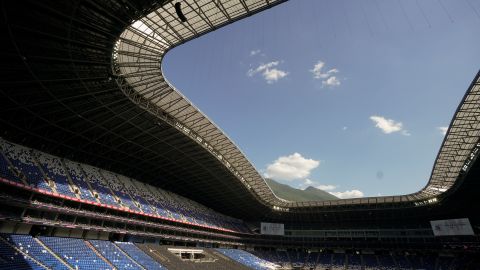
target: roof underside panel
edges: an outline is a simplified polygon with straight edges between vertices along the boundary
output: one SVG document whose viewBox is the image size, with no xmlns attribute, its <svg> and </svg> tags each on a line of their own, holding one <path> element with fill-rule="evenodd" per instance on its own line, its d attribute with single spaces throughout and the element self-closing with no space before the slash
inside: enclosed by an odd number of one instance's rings
<svg viewBox="0 0 480 270">
<path fill-rule="evenodd" d="M 0 97 L 0 135 L 8 140 L 71 159 L 114 171 L 179 193 L 226 214 L 247 219 L 257 219 L 270 210 L 258 200 L 216 157 L 170 123 L 170 118 L 160 118 L 132 102 L 121 90 L 112 71 L 112 60 L 113 50 L 123 30 L 142 16 L 160 7 L 161 1 L 138 1 L 94 0 L 88 1 L 22 1 L 2 3 L 1 26 L 4 33 L 8 33 L 9 40 L 3 43 L 0 53 L 3 60 L 0 65 L 2 71 Z M 164 86 L 157 81 L 139 80 L 135 87 L 155 87 L 161 90 Z M 165 52 L 155 47 L 143 58 L 156 59 Z M 138 67 L 127 61 L 123 66 L 131 68 L 129 76 L 134 76 Z M 158 74 L 160 64 L 158 60 L 149 67 L 152 74 Z M 139 58 L 125 58 L 135 62 Z M 29 12 L 25 12 L 25 6 L 29 6 Z"/>
</svg>

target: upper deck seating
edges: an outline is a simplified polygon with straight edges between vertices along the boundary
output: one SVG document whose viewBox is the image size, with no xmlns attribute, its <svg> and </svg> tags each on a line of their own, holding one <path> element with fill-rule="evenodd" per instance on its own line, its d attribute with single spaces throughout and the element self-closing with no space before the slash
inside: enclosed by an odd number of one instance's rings
<svg viewBox="0 0 480 270">
<path fill-rule="evenodd" d="M 226 216 L 184 197 L 165 190 L 142 183 L 136 180 L 88 165 L 74 162 L 34 150 L 5 141 L 0 138 L 0 146 L 5 157 L 0 154 L 0 177 L 20 183 L 28 183 L 32 186 L 43 190 L 54 191 L 73 199 L 80 198 L 95 203 L 99 202 L 103 204 L 141 213 L 157 215 L 161 217 L 198 225 L 249 233 L 248 229 L 241 220 Z"/>
<path fill-rule="evenodd" d="M 68 173 L 73 183 L 79 188 L 80 196 L 83 199 L 91 201 L 95 201 L 95 199 L 86 181 L 85 182 L 86 179 L 81 169 L 78 164 L 68 160 L 64 160 L 65 166 Z"/>
<path fill-rule="evenodd" d="M 116 175 L 108 171 L 106 171 L 102 170 L 100 173 L 104 178 L 107 184 L 113 192 L 120 200 L 120 202 L 122 206 L 134 211 L 140 211 L 140 210 L 133 201 L 132 199 L 123 185 L 116 176 Z"/>
<path fill-rule="evenodd" d="M 49 186 L 32 155 L 31 150 L 25 147 L 14 144 L 1 140 L 0 141 L 1 147 L 5 155 L 16 169 L 23 174 L 28 184 L 34 187 L 52 191 L 51 187 Z"/>
<path fill-rule="evenodd" d="M 132 181 L 133 180 L 129 178 L 121 175 L 116 175 L 118 180 L 122 183 L 125 189 L 129 194 L 132 199 L 137 202 L 135 206 L 139 207 L 142 212 L 149 214 L 155 214 L 154 210 L 148 201 L 141 196 L 141 192 L 137 189 L 137 187 L 133 185 Z"/>
<path fill-rule="evenodd" d="M 113 206 L 120 207 L 120 206 L 113 196 L 108 186 L 104 182 L 103 178 L 100 174 L 97 169 L 89 165 L 81 164 L 80 166 L 85 173 L 87 180 L 93 188 L 97 193 L 101 202 L 105 204 Z"/>
<path fill-rule="evenodd" d="M 61 194 L 75 198 L 75 194 L 71 190 L 68 178 L 61 162 L 59 158 L 41 152 L 37 152 L 38 158 L 39 163 L 47 177 L 55 182 L 56 191 Z"/>
<path fill-rule="evenodd" d="M 3 154 L 1 150 L 1 140 L 0 142 L 0 177 L 5 179 L 8 180 L 20 183 L 24 183 L 21 179 L 22 176 L 18 174 L 18 170 L 17 172 L 10 164 L 7 159 Z"/>
</svg>

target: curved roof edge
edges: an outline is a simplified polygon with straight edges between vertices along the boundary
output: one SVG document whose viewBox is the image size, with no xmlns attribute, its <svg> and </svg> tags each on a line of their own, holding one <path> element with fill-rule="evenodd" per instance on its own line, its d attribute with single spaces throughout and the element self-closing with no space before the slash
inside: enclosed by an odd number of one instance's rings
<svg viewBox="0 0 480 270">
<path fill-rule="evenodd" d="M 208 0 L 204 1 L 186 0 L 182 2 L 182 11 L 188 20 L 182 23 L 176 14 L 174 4 L 170 2 L 131 24 L 120 36 L 115 46 L 112 66 L 118 84 L 126 96 L 136 104 L 156 116 L 162 121 L 170 124 L 199 144 L 213 155 L 264 204 L 278 211 L 288 211 L 293 208 L 341 206 L 347 205 L 394 203 L 407 203 L 418 205 L 437 202 L 437 198 L 453 187 L 460 175 L 468 170 L 470 163 L 479 153 L 480 123 L 480 72 L 475 78 L 467 91 L 452 120 L 434 164 L 430 178 L 426 186 L 418 192 L 406 195 L 333 200 L 327 201 L 292 202 L 276 197 L 261 175 L 234 142 L 217 126 L 164 78 L 161 66 L 164 55 L 171 49 L 190 40 L 285 1 L 281 0 L 230 0 L 224 1 Z"/>
</svg>

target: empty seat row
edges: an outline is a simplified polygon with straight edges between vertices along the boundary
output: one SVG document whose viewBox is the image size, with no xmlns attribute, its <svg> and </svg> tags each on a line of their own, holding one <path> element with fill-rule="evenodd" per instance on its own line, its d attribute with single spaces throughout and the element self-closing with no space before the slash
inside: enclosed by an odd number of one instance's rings
<svg viewBox="0 0 480 270">
<path fill-rule="evenodd" d="M 78 270 L 118 270 L 166 270 L 166 268 L 146 254 L 133 243 L 125 242 L 113 242 L 101 240 L 91 240 L 87 241 L 82 239 L 58 237 L 51 237 L 41 236 L 36 238 L 29 235 L 9 234 L 0 234 L 0 269 L 41 270 L 39 269 L 60 270 L 69 270 L 73 269 Z"/>
<path fill-rule="evenodd" d="M 0 240 L 0 259 L 3 263 L 0 263 L 0 270 L 9 270 L 13 269 L 24 270 L 45 270 L 46 268 L 37 263 L 27 256 L 16 250 L 1 239 Z"/>
<path fill-rule="evenodd" d="M 126 253 L 139 264 L 146 269 L 156 269 L 161 270 L 166 268 L 158 263 L 132 243 L 126 242 L 116 242 L 115 244 Z"/>
<path fill-rule="evenodd" d="M 35 239 L 29 235 L 7 235 L 3 234 L 1 236 L 10 243 L 31 256 L 37 260 L 41 262 L 49 268 L 56 270 L 70 270 L 66 264 L 59 260 L 43 246 Z"/>
<path fill-rule="evenodd" d="M 64 260 L 75 269 L 89 269 L 108 270 L 112 270 L 113 268 L 99 257 L 85 242 L 83 239 L 68 238 L 54 237 L 39 237 L 40 241 L 50 248 L 50 249 Z"/>
<path fill-rule="evenodd" d="M 385 254 L 356 254 L 311 252 L 307 254 L 301 251 L 269 250 L 260 250 L 254 252 L 258 257 L 270 262 L 280 265 L 287 268 L 311 268 L 320 269 L 377 270 L 415 270 L 419 269 L 426 270 L 447 270 L 466 269 L 466 265 L 475 261 L 475 257 L 463 255 L 457 257 L 453 255 L 448 256 L 426 255 L 421 254 L 417 255 L 411 254 L 407 255 Z M 245 261 L 247 258 L 242 251 L 235 252 L 231 250 L 222 251 L 226 254 L 237 254 L 233 256 Z"/>
<path fill-rule="evenodd" d="M 125 255 L 123 251 L 113 243 L 108 241 L 96 240 L 90 240 L 90 242 L 96 250 L 114 266 L 119 269 L 132 270 L 142 270 L 143 268 L 131 259 Z"/>
<path fill-rule="evenodd" d="M 274 269 L 275 265 L 272 263 L 258 257 L 248 252 L 242 250 L 234 249 L 224 249 L 220 248 L 215 250 L 230 258 L 250 268 L 258 270 L 263 270 Z"/>
</svg>

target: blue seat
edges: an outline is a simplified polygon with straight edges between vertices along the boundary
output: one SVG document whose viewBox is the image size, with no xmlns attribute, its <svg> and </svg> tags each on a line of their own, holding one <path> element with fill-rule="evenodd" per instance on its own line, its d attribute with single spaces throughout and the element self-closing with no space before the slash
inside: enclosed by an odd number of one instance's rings
<svg viewBox="0 0 480 270">
<path fill-rule="evenodd" d="M 100 270 L 113 270 L 106 262 L 104 262 L 101 258 L 97 256 L 93 250 L 89 247 L 86 244 L 82 239 L 67 238 L 53 237 L 39 237 L 40 240 L 59 256 L 70 264 L 74 269 L 83 270 L 89 270 L 93 269 Z"/>
<path fill-rule="evenodd" d="M 69 174 L 72 181 L 79 189 L 80 197 L 83 199 L 94 202 L 96 201 L 91 192 L 86 181 L 85 177 L 79 167 L 78 168 L 79 165 L 73 162 L 66 160 L 65 159 L 65 164 L 68 175 Z"/>
<path fill-rule="evenodd" d="M 126 270 L 143 270 L 137 263 L 133 261 L 129 258 L 114 244 L 112 242 L 99 240 L 90 240 L 89 242 L 99 251 L 101 255 L 107 259 L 112 265 L 119 269 Z"/>
<path fill-rule="evenodd" d="M 148 270 L 152 269 L 157 269 L 161 270 L 166 268 L 155 261 L 136 246 L 132 243 L 128 242 L 115 242 L 115 244 L 131 257 L 133 259 L 138 263 Z"/>
<path fill-rule="evenodd" d="M 271 269 L 271 267 L 272 263 L 258 257 L 248 252 L 242 250 L 234 249 L 224 249 L 218 248 L 217 251 L 230 258 L 244 265 L 253 269 L 260 270 L 264 270 Z"/>
<path fill-rule="evenodd" d="M 30 149 L 25 147 L 14 144 L 9 143 L 5 141 L 2 141 L 2 146 L 5 156 L 9 159 L 13 166 L 19 170 L 25 176 L 28 183 L 34 187 L 52 191 L 51 187 L 47 184 L 42 173 L 32 157 Z"/>
<path fill-rule="evenodd" d="M 74 193 L 71 190 L 69 186 L 69 182 L 62 164 L 59 158 L 49 155 L 44 153 L 38 152 L 38 159 L 39 163 L 47 177 L 54 181 L 56 186 L 56 191 L 61 194 L 74 198 L 76 197 Z"/>
<path fill-rule="evenodd" d="M 4 179 L 20 183 L 23 183 L 19 177 L 14 174 L 10 168 L 11 168 L 10 164 L 7 161 L 4 156 L 0 153 L 0 177 L 4 178 Z"/>
<path fill-rule="evenodd" d="M 20 270 L 44 270 L 45 268 L 41 266 L 26 256 L 19 252 L 15 250 L 4 242 L 0 240 L 0 257 L 4 262 L 0 264 L 0 270 L 13 270 L 11 269 Z"/>
<path fill-rule="evenodd" d="M 45 265 L 51 269 L 56 270 L 68 270 L 69 268 L 49 252 L 35 240 L 32 236 L 28 235 L 2 235 L 2 237 L 17 247 Z"/>
</svg>

